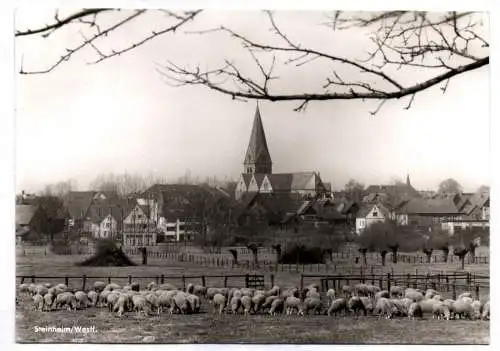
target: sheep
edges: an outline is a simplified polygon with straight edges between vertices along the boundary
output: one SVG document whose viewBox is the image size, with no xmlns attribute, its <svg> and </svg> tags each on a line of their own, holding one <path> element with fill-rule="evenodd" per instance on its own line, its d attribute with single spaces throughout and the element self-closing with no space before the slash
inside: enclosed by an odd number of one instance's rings
<svg viewBox="0 0 500 351">
<path fill-rule="evenodd" d="M 425 298 L 428 299 L 432 299 L 434 295 L 438 295 L 438 292 L 436 290 L 432 289 L 427 289 L 425 293 Z"/>
<path fill-rule="evenodd" d="M 19 285 L 19 292 L 23 294 L 29 294 L 29 285 L 24 283 Z"/>
<path fill-rule="evenodd" d="M 353 289 L 352 287 L 348 285 L 344 285 L 342 288 L 342 291 L 346 297 L 348 297 L 353 293 Z"/>
<path fill-rule="evenodd" d="M 336 293 L 334 289 L 331 288 L 327 291 L 326 296 L 327 298 L 330 303 L 334 300 L 335 300 L 336 296 Z"/>
<path fill-rule="evenodd" d="M 51 288 L 52 286 L 52 284 L 47 282 L 47 283 L 42 284 L 47 288 Z"/>
<path fill-rule="evenodd" d="M 35 294 L 32 298 L 33 302 L 33 309 L 36 310 L 43 311 L 44 309 L 44 300 L 43 296 L 39 294 Z"/>
<path fill-rule="evenodd" d="M 483 305 L 481 319 L 484 320 L 489 320 L 490 318 L 490 301 L 488 301 Z"/>
<path fill-rule="evenodd" d="M 126 294 L 121 294 L 113 307 L 113 312 L 117 312 L 117 316 L 122 316 L 125 311 L 129 309 L 130 299 L 128 295 Z"/>
<path fill-rule="evenodd" d="M 112 292 L 108 294 L 106 298 L 106 303 L 108 308 L 111 313 L 113 309 L 113 307 L 117 301 L 120 295 L 119 293 Z"/>
<path fill-rule="evenodd" d="M 245 288 L 241 288 L 243 289 L 240 289 L 242 296 L 247 296 L 252 297 L 253 295 L 253 291 L 254 293 L 253 289 Z"/>
<path fill-rule="evenodd" d="M 465 292 L 461 294 L 460 294 L 457 299 L 458 300 L 459 300 L 465 297 L 472 298 L 472 293 L 470 292 Z"/>
<path fill-rule="evenodd" d="M 381 291 L 380 287 L 372 285 L 373 284 L 367 284 L 367 289 L 369 296 L 373 298 L 377 292 Z"/>
<path fill-rule="evenodd" d="M 151 281 L 153 282 L 148 283 L 147 288 L 146 286 L 147 290 L 154 291 L 158 289 L 158 287 L 156 283 L 157 282 Z"/>
<path fill-rule="evenodd" d="M 404 293 L 404 288 L 397 286 L 391 286 L 390 291 L 390 296 L 393 297 L 402 297 Z"/>
<path fill-rule="evenodd" d="M 405 293 L 405 298 L 408 298 L 414 301 L 414 302 L 418 302 L 424 299 L 424 295 L 414 290 L 410 290 L 406 289 L 408 290 Z"/>
<path fill-rule="evenodd" d="M 440 301 L 432 299 L 425 299 L 420 301 L 419 300 L 420 307 L 421 305 L 422 313 L 425 314 L 427 313 L 432 315 L 434 306 L 435 305 L 440 303 Z"/>
<path fill-rule="evenodd" d="M 94 281 L 93 287 L 95 291 L 100 293 L 101 292 L 105 289 L 106 285 L 104 282 L 100 281 L 96 281 L 95 283 Z"/>
<path fill-rule="evenodd" d="M 444 299 L 441 295 L 435 295 L 431 298 L 438 301 L 442 301 L 443 303 Z"/>
<path fill-rule="evenodd" d="M 360 299 L 364 306 L 366 311 L 366 313 L 373 313 L 374 308 L 373 301 L 370 297 L 368 297 L 362 296 L 364 297 L 360 297 Z"/>
<path fill-rule="evenodd" d="M 67 306 L 68 310 L 68 311 L 75 310 L 76 310 L 77 304 L 76 299 L 74 294 L 70 292 L 65 292 L 57 295 L 53 303 L 53 308 L 57 309 L 58 307 L 62 307 Z"/>
<path fill-rule="evenodd" d="M 474 311 L 472 305 L 469 301 L 464 301 L 464 299 L 458 299 L 453 303 L 452 308 L 454 313 L 457 318 L 457 315 L 460 319 L 462 317 L 471 319 L 474 315 Z"/>
<path fill-rule="evenodd" d="M 265 302 L 266 301 L 266 297 L 265 294 L 259 293 L 258 294 L 254 294 L 254 295 L 252 298 L 253 309 L 256 314 L 261 308 Z M 270 296 L 274 296 L 276 295 L 272 295 Z"/>
<path fill-rule="evenodd" d="M 287 315 L 291 315 L 293 310 L 296 310 L 298 313 L 300 308 L 301 302 L 300 298 L 294 297 L 295 296 L 290 296 L 288 297 L 287 297 L 284 303 L 284 308 L 285 312 Z"/>
<path fill-rule="evenodd" d="M 175 310 L 179 311 L 180 314 L 188 314 L 192 312 L 192 310 L 191 305 L 188 299 L 188 294 L 182 291 L 179 291 L 173 298 L 174 305 L 173 303 L 173 305 Z"/>
<path fill-rule="evenodd" d="M 160 306 L 159 299 L 157 295 L 151 292 L 145 296 L 146 300 L 149 304 L 150 307 L 152 311 L 156 311 L 157 315 L 161 314 L 160 313 Z"/>
<path fill-rule="evenodd" d="M 36 295 L 35 294 L 36 285 L 33 283 L 31 283 L 28 287 L 28 293 L 32 296 Z"/>
<path fill-rule="evenodd" d="M 223 294 L 219 293 L 216 293 L 213 297 L 212 301 L 213 299 L 214 312 L 218 311 L 220 315 L 223 311 L 226 305 L 226 298 Z"/>
<path fill-rule="evenodd" d="M 44 298 L 44 302 L 45 310 L 50 311 L 52 310 L 52 305 L 54 301 L 55 297 L 53 294 L 48 293 L 42 298 Z"/>
<path fill-rule="evenodd" d="M 466 297 L 462 297 L 456 300 L 459 301 L 459 300 L 469 304 L 472 304 L 473 300 L 471 297 L 470 297 L 464 296 Z"/>
<path fill-rule="evenodd" d="M 172 308 L 173 302 L 173 296 L 178 292 L 174 290 L 170 290 L 168 291 L 163 291 L 159 296 L 158 295 L 160 312 L 162 312 L 163 308 L 168 309 Z"/>
<path fill-rule="evenodd" d="M 194 294 L 200 297 L 205 296 L 206 296 L 207 288 L 201 285 L 195 285 L 193 290 L 193 294 Z"/>
<path fill-rule="evenodd" d="M 474 319 L 481 319 L 482 309 L 483 308 L 482 303 L 478 300 L 474 300 L 471 305 L 474 311 L 473 316 Z"/>
<path fill-rule="evenodd" d="M 48 293 L 48 288 L 42 285 L 37 285 L 35 289 L 35 294 L 39 294 L 39 295 L 43 296 Z"/>
<path fill-rule="evenodd" d="M 200 299 L 197 295 L 193 294 L 188 294 L 187 297 L 187 299 L 191 307 L 193 313 L 199 313 L 199 312 L 201 308 L 201 303 Z"/>
<path fill-rule="evenodd" d="M 392 318 L 393 312 L 393 307 L 392 302 L 388 299 L 384 297 L 380 297 L 376 302 L 374 313 L 379 315 L 379 318 L 383 316 L 388 319 Z"/>
<path fill-rule="evenodd" d="M 440 319 L 444 319 L 449 320 L 451 315 L 450 310 L 446 304 L 443 303 L 445 302 L 441 302 L 436 304 L 433 306 L 433 318 Z"/>
<path fill-rule="evenodd" d="M 320 295 L 318 291 L 314 290 L 309 290 L 306 294 L 305 298 L 313 298 L 320 299 Z"/>
<path fill-rule="evenodd" d="M 360 311 L 363 312 L 365 316 L 367 315 L 367 311 L 363 303 L 360 298 L 361 297 L 355 296 L 354 296 L 349 299 L 347 306 L 348 306 L 348 310 L 354 314 L 358 317 Z"/>
<path fill-rule="evenodd" d="M 115 283 L 110 283 L 105 286 L 104 290 L 108 291 L 112 291 L 118 289 L 119 289 L 122 287 Z"/>
<path fill-rule="evenodd" d="M 283 300 L 279 298 L 272 300 L 271 306 L 269 310 L 269 314 L 273 316 L 275 316 L 279 313 L 281 313 L 283 312 L 284 304 Z"/>
<path fill-rule="evenodd" d="M 241 305 L 243 308 L 244 315 L 248 315 L 251 311 L 253 307 L 252 299 L 253 298 L 247 295 L 244 295 L 241 299 Z"/>
<path fill-rule="evenodd" d="M 407 310 L 408 312 L 408 319 L 412 319 L 413 320 L 416 318 L 421 318 L 423 317 L 423 313 L 421 305 L 420 306 L 419 302 L 412 302 L 409 306 Z"/>
<path fill-rule="evenodd" d="M 311 309 L 316 314 L 321 314 L 322 306 L 321 300 L 319 298 L 309 297 L 308 297 L 299 305 L 299 309 L 297 313 L 298 315 L 302 315 L 307 314 Z"/>
<path fill-rule="evenodd" d="M 90 290 L 87 294 L 88 297 L 90 301 L 90 305 L 92 306 L 96 306 L 98 301 L 99 294 L 94 290 Z"/>
<path fill-rule="evenodd" d="M 390 295 L 388 291 L 386 290 L 382 290 L 378 292 L 375 295 L 375 299 L 376 301 L 380 299 L 381 298 L 385 298 L 389 299 L 390 297 Z"/>
<path fill-rule="evenodd" d="M 149 307 L 147 301 L 144 296 L 138 295 L 134 295 L 133 297 L 132 295 L 132 300 L 133 308 L 136 313 L 137 317 L 139 317 L 141 312 L 142 312 L 147 316 L 149 313 Z"/>
<path fill-rule="evenodd" d="M 238 311 L 241 306 L 241 297 L 239 296 L 233 296 L 231 299 L 229 304 L 230 312 L 234 314 L 238 313 Z"/>
<path fill-rule="evenodd" d="M 83 309 L 87 307 L 91 304 L 86 293 L 82 291 L 78 291 L 74 294 L 77 302 L 77 307 L 80 307 L 78 308 Z"/>
<path fill-rule="evenodd" d="M 61 284 L 58 284 L 54 287 L 58 290 L 61 290 L 63 292 L 67 292 L 68 290 L 68 286 L 65 284 L 59 283 Z"/>
<path fill-rule="evenodd" d="M 103 307 L 107 305 L 107 296 L 112 292 L 108 290 L 104 290 L 99 294 L 98 301 L 98 307 Z"/>
<path fill-rule="evenodd" d="M 280 287 L 276 285 L 269 290 L 265 293 L 265 296 L 279 296 L 281 291 Z"/>
<path fill-rule="evenodd" d="M 271 295 L 273 296 L 270 296 L 266 297 L 265 301 L 262 305 L 261 307 L 262 311 L 265 311 L 266 309 L 270 309 L 274 300 L 279 299 L 279 296 Z"/>
<path fill-rule="evenodd" d="M 210 300 L 214 300 L 213 299 L 216 294 L 221 294 L 219 288 L 215 288 L 211 287 L 209 289 L 208 287 L 206 294 L 206 298 Z"/>
<path fill-rule="evenodd" d="M 164 290 L 179 290 L 175 286 L 169 283 L 164 283 L 159 286 L 159 289 Z"/>
<path fill-rule="evenodd" d="M 283 295 L 283 299 L 285 299 L 289 297 L 289 296 L 298 297 L 299 297 L 299 289 L 295 287 L 291 288 L 290 288 L 284 291 L 282 297 Z"/>
<path fill-rule="evenodd" d="M 369 292 L 368 290 L 368 286 L 366 284 L 362 283 L 355 285 L 354 290 L 355 293 L 359 296 L 368 296 Z"/>
<path fill-rule="evenodd" d="M 345 299 L 343 298 L 339 298 L 332 301 L 327 311 L 327 316 L 331 316 L 332 312 L 335 316 L 343 310 L 345 315 L 347 312 L 347 304 Z"/>
</svg>

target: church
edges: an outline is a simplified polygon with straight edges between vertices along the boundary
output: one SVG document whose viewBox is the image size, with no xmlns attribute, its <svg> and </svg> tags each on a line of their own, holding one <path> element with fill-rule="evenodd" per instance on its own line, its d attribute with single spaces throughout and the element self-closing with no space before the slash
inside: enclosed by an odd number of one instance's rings
<svg viewBox="0 0 500 351">
<path fill-rule="evenodd" d="M 272 160 L 268 148 L 259 107 L 257 106 L 249 142 L 244 161 L 244 170 L 239 179 L 236 187 L 235 194 L 236 200 L 240 200 L 245 194 L 250 193 L 283 194 L 292 194 L 306 198 L 311 198 L 324 197 L 331 193 L 330 184 L 322 181 L 318 172 L 272 173 Z"/>
</svg>

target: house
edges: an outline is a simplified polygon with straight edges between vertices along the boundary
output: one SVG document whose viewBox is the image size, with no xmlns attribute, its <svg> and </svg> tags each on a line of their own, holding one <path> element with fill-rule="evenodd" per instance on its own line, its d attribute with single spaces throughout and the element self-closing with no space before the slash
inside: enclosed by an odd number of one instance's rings
<svg viewBox="0 0 500 351">
<path fill-rule="evenodd" d="M 449 231 L 450 235 L 460 231 L 470 229 L 484 229 L 489 228 L 490 212 L 490 201 L 489 194 L 483 193 L 473 193 L 471 194 L 461 194 L 458 196 L 458 200 L 455 200 L 456 206 L 461 215 L 456 218 L 450 219 L 443 221 L 443 228 Z"/>
<path fill-rule="evenodd" d="M 390 210 L 381 203 L 375 204 L 364 204 L 359 210 L 356 216 L 356 234 L 360 235 L 363 231 L 367 229 L 371 224 L 378 222 L 382 222 L 393 219 L 393 215 L 391 214 Z"/>
<path fill-rule="evenodd" d="M 332 192 L 323 182 L 318 172 L 272 173 L 272 160 L 268 148 L 259 108 L 257 107 L 255 115 L 249 143 L 243 164 L 244 170 L 236 184 L 235 195 L 235 200 L 241 200 L 245 193 L 298 194 L 305 198 L 311 198 L 320 196 L 325 197 Z"/>
<path fill-rule="evenodd" d="M 380 203 L 384 203 L 386 207 L 393 208 L 399 203 L 404 200 L 408 200 L 421 197 L 419 193 L 411 184 L 409 175 L 407 175 L 406 183 L 398 182 L 392 185 L 372 185 L 368 186 L 364 193 L 363 202 L 371 204 Z"/>
<path fill-rule="evenodd" d="M 452 197 L 446 197 L 448 198 L 422 199 L 414 199 L 402 202 L 396 210 L 396 216 L 397 222 L 401 225 L 410 225 L 425 229 L 430 229 L 436 226 L 444 228 L 443 223 L 456 221 L 460 219 L 461 214 L 458 210 Z"/>
<path fill-rule="evenodd" d="M 89 207 L 83 221 L 83 232 L 88 234 L 88 236 L 95 239 L 102 238 L 110 238 L 121 242 L 122 238 L 123 226 L 124 220 L 136 204 L 130 201 L 113 199 L 109 200 L 99 199 L 98 201 L 94 201 Z"/>
<path fill-rule="evenodd" d="M 150 206 L 146 205 L 141 205 L 136 203 L 128 212 L 123 220 L 123 243 L 128 246 L 157 245 L 157 223 L 150 217 Z"/>
<path fill-rule="evenodd" d="M 43 242 L 48 240 L 48 220 L 43 210 L 39 206 L 19 204 L 16 207 L 15 217 L 16 233 L 16 243 L 29 242 Z"/>
<path fill-rule="evenodd" d="M 355 201 L 344 199 L 335 199 L 331 200 L 327 200 L 324 205 L 324 207 L 328 207 L 333 206 L 336 210 L 336 211 L 345 216 L 348 225 L 355 226 L 357 213 L 361 209 L 360 204 Z"/>
<path fill-rule="evenodd" d="M 94 191 L 71 191 L 64 197 L 64 205 L 67 210 L 68 218 L 67 224 L 68 230 L 72 230 L 83 231 L 83 223 L 87 215 L 87 213 L 94 199 L 96 192 Z"/>
</svg>

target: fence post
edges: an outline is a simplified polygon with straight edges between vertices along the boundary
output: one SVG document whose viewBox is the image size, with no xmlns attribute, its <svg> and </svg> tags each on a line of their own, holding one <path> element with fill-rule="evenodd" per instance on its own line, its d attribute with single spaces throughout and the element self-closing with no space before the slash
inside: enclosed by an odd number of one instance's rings
<svg viewBox="0 0 500 351">
<path fill-rule="evenodd" d="M 449 292 L 450 290 L 449 282 L 449 278 L 447 274 L 445 277 L 446 285 L 446 291 Z"/>
<path fill-rule="evenodd" d="M 23 284 L 24 282 L 25 277 L 23 276 L 22 275 L 20 284 Z"/>
<path fill-rule="evenodd" d="M 426 274 L 425 283 L 425 290 L 429 289 L 428 288 L 428 283 L 430 275 L 429 273 Z"/>
<path fill-rule="evenodd" d="M 379 277 L 379 283 L 380 289 L 383 289 L 383 282 L 382 273 Z"/>
<path fill-rule="evenodd" d="M 160 278 L 161 285 L 162 284 L 164 284 L 165 280 L 164 274 L 162 274 Z"/>
<path fill-rule="evenodd" d="M 86 282 L 87 278 L 85 274 L 84 274 L 82 278 L 82 289 L 80 290 L 85 291 Z"/>
<path fill-rule="evenodd" d="M 274 286 L 274 274 L 272 274 L 270 275 L 271 283 L 271 288 L 275 287 Z"/>
<path fill-rule="evenodd" d="M 304 286 L 304 276 L 302 273 L 300 276 L 300 290 L 302 293 Z"/>
<path fill-rule="evenodd" d="M 226 275 L 224 278 L 224 287 L 227 287 L 227 282 L 228 278 Z"/>
<path fill-rule="evenodd" d="M 390 291 L 391 285 L 391 273 L 387 273 L 387 291 L 391 292 Z"/>
<path fill-rule="evenodd" d="M 182 277 L 183 289 L 184 292 L 186 289 L 186 280 L 184 274 Z"/>
<path fill-rule="evenodd" d="M 111 276 L 108 276 L 108 284 L 111 284 Z"/>
<path fill-rule="evenodd" d="M 453 279 L 452 292 L 452 296 L 453 300 L 456 300 L 457 296 L 456 295 L 456 274 L 454 271 Z"/>
<path fill-rule="evenodd" d="M 129 273 L 128 278 L 128 284 L 131 285 L 132 281 L 132 277 Z"/>
<path fill-rule="evenodd" d="M 31 277 L 31 282 L 34 283 L 35 283 L 35 277 L 33 274 Z"/>
<path fill-rule="evenodd" d="M 65 284 L 68 288 L 69 286 L 69 277 L 67 276 L 65 276 Z"/>
<path fill-rule="evenodd" d="M 480 300 L 479 290 L 480 290 L 479 286 L 477 283 L 475 287 L 475 292 L 476 300 Z"/>
<path fill-rule="evenodd" d="M 410 286 L 411 276 L 409 272 L 407 275 L 407 287 L 410 288 Z"/>
</svg>

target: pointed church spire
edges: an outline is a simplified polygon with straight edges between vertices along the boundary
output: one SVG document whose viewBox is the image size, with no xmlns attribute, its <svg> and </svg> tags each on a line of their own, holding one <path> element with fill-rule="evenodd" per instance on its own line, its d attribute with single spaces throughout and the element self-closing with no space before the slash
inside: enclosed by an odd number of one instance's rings
<svg viewBox="0 0 500 351">
<path fill-rule="evenodd" d="M 406 180 L 406 184 L 407 186 L 411 186 L 409 173 L 408 172 Z"/>
<path fill-rule="evenodd" d="M 272 163 L 261 118 L 259 107 L 257 104 L 254 120 L 249 143 L 244 162 L 244 173 L 272 173 Z"/>
</svg>

